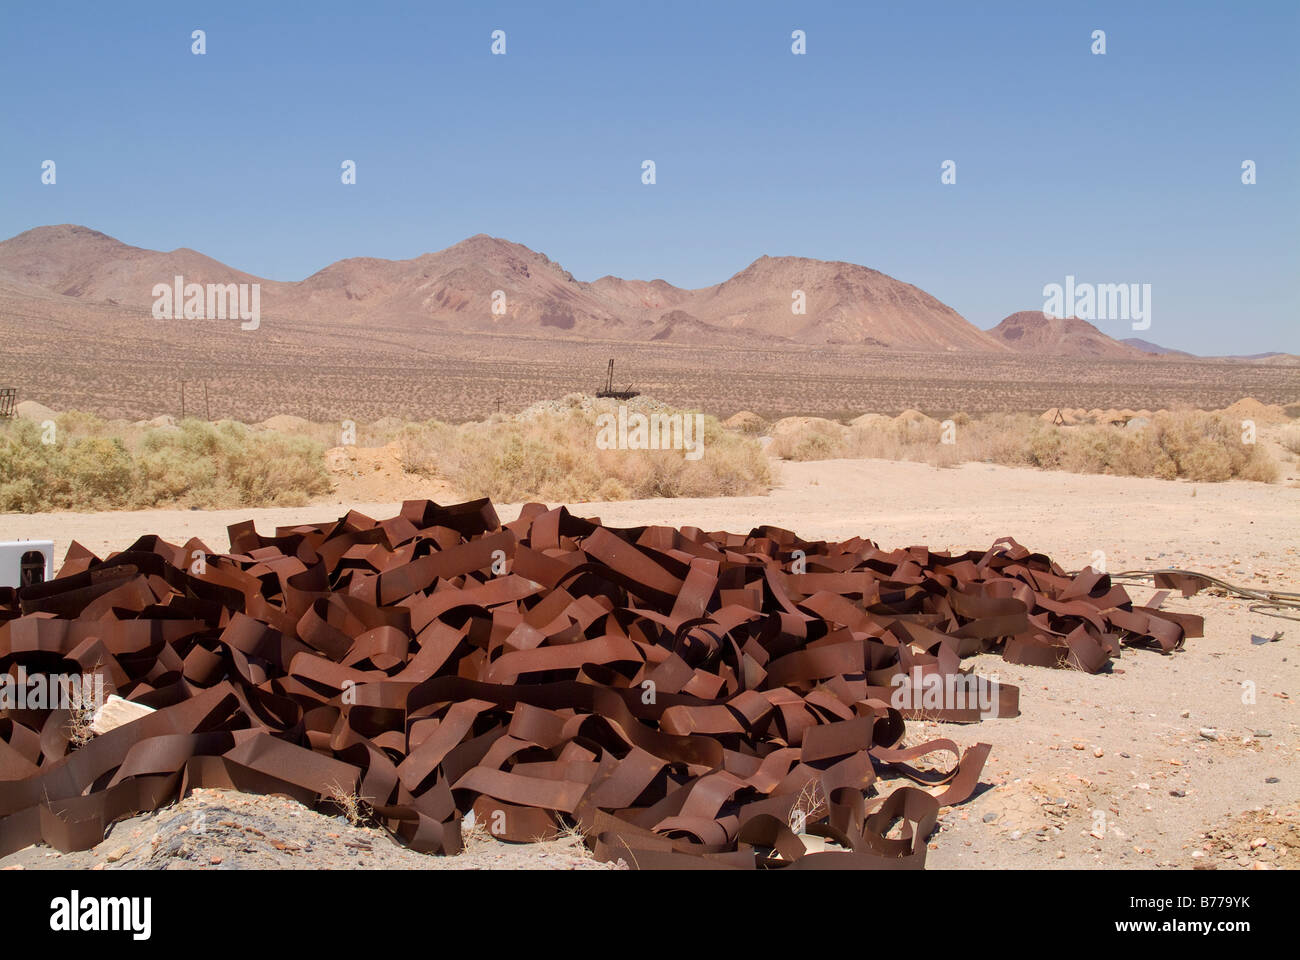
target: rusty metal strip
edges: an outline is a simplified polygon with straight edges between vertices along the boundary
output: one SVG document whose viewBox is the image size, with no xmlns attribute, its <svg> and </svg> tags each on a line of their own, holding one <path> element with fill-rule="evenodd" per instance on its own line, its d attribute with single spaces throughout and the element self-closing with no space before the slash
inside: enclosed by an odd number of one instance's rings
<svg viewBox="0 0 1300 960">
<path fill-rule="evenodd" d="M 918 547 L 886 552 L 867 540 L 807 541 L 772 526 L 741 535 L 659 527 L 615 529 L 534 503 L 504 527 L 487 500 L 446 507 L 414 500 L 386 522 L 359 515 L 259 535 L 250 522 L 230 527 L 230 553 L 147 537 L 103 561 L 75 543 L 55 581 L 0 595 L 0 670 L 34 675 L 94 671 L 114 693 L 156 711 L 76 747 L 68 740 L 66 710 L 0 709 L 0 856 L 41 840 L 65 851 L 93 847 L 114 820 L 158 807 L 201 785 L 283 793 L 314 805 L 343 794 L 361 797 L 395 836 L 419 851 L 457 853 L 465 811 L 503 840 L 536 841 L 576 823 L 598 855 L 642 867 L 921 868 L 940 807 L 961 803 L 975 791 L 989 746 L 960 751 L 949 739 L 904 748 L 905 719 L 922 717 L 959 722 L 1018 715 L 1018 690 L 961 671 L 960 658 L 993 651 L 1016 663 L 1100 671 L 1126 642 L 1171 651 L 1199 632 L 1200 619 L 1137 605 L 1103 574 L 1068 575 L 1048 559 L 1004 538 L 988 551 L 949 556 Z M 950 680 L 988 698 L 981 707 L 922 697 Z M 820 835 L 839 848 L 808 854 L 799 833 Z M 941 752 L 955 759 L 945 772 L 912 766 Z M 896 699 L 904 677 L 916 699 Z"/>
</svg>

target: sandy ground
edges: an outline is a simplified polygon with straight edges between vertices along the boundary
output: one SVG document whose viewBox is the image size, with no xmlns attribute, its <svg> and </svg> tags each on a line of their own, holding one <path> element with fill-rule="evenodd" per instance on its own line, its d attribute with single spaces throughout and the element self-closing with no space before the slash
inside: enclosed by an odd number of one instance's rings
<svg viewBox="0 0 1300 960">
<path fill-rule="evenodd" d="M 761 523 L 790 528 L 806 538 L 868 536 L 886 549 L 924 543 L 935 549 L 987 548 L 997 537 L 1010 535 L 1028 547 L 1047 553 L 1068 569 L 1082 568 L 1101 550 L 1111 571 L 1156 566 L 1185 566 L 1253 583 L 1300 583 L 1300 566 L 1295 549 L 1300 542 L 1300 490 L 1282 484 L 1208 483 L 1073 474 L 970 463 L 945 470 L 918 463 L 868 460 L 777 464 L 778 482 L 769 496 L 631 501 L 570 505 L 575 512 L 615 525 L 684 524 L 743 532 Z M 168 510 L 0 515 L 0 539 L 53 538 L 57 565 L 73 538 L 100 555 L 126 547 L 142 534 L 155 533 L 174 543 L 197 537 L 216 550 L 228 548 L 227 526 L 251 518 L 264 533 L 281 526 L 332 519 L 352 508 L 376 518 L 393 516 L 401 502 L 358 502 L 335 497 L 306 507 L 206 511 Z M 447 502 L 445 486 L 432 485 L 406 492 Z M 503 522 L 517 517 L 519 505 L 497 505 Z"/>
<path fill-rule="evenodd" d="M 909 743 L 946 735 L 965 745 L 981 739 L 994 744 L 980 795 L 947 813 L 931 843 L 931 867 L 1294 867 L 1300 860 L 1300 659 L 1295 650 L 1300 624 L 1249 611 L 1245 602 L 1205 593 L 1189 599 L 1171 597 L 1166 608 L 1206 615 L 1206 635 L 1172 656 L 1128 650 L 1109 674 L 1095 676 L 1011 665 L 992 655 L 977 657 L 975 668 L 1021 687 L 1021 717 L 966 726 L 909 723 Z M 936 549 L 984 548 L 1006 534 L 1073 570 L 1092 563 L 1100 550 L 1110 571 L 1168 566 L 1199 570 L 1254 588 L 1300 591 L 1300 490 L 1281 484 L 1209 484 L 1044 472 L 973 463 L 950 469 L 884 460 L 781 464 L 779 484 L 769 496 L 729 499 L 639 501 L 575 506 L 575 511 L 618 526 L 658 523 L 740 531 L 764 523 L 787 527 L 808 538 L 868 536 L 886 548 L 924 543 Z M 73 538 L 102 555 L 151 532 L 177 543 L 196 536 L 215 549 L 226 548 L 225 526 L 252 517 L 261 529 L 332 518 L 352 507 L 377 518 L 393 515 L 400 504 L 331 503 L 290 509 L 0 516 L 0 538 L 53 538 L 60 558 Z M 173 808 L 117 826 L 103 844 L 68 865 L 159 866 L 147 854 L 108 862 L 108 852 L 159 832 L 155 822 L 176 816 Z M 0 868 L 58 866 L 65 858 L 31 847 L 0 861 Z M 466 866 L 496 866 L 500 843 L 467 855 Z M 537 866 L 572 866 L 565 857 L 552 861 L 523 849 L 508 854 Z M 383 859 L 353 857 L 341 846 L 339 866 L 379 864 Z M 224 855 L 190 845 L 187 863 Z M 518 505 L 498 507 L 504 521 L 516 516 Z M 1152 591 L 1138 585 L 1129 591 L 1143 602 Z M 1251 643 L 1282 630 L 1277 642 Z M 370 846 L 391 843 L 377 833 Z"/>
</svg>

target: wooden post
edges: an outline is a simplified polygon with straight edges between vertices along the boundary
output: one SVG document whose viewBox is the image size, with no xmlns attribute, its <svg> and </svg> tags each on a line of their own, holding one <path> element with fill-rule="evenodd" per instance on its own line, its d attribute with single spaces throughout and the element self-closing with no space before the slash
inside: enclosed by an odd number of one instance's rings
<svg viewBox="0 0 1300 960">
<path fill-rule="evenodd" d="M 205 416 L 205 420 L 211 421 L 208 392 L 208 385 L 206 381 L 204 381 L 204 394 Z"/>
<path fill-rule="evenodd" d="M 182 421 L 185 417 L 185 383 L 182 379 L 180 387 L 181 415 Z"/>
</svg>

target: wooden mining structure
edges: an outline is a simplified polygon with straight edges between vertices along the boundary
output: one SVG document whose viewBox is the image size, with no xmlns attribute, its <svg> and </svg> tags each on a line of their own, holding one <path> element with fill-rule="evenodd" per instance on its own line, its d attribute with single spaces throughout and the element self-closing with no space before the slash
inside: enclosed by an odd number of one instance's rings
<svg viewBox="0 0 1300 960">
<path fill-rule="evenodd" d="M 614 372 L 614 359 L 610 358 L 608 366 L 607 379 L 604 388 L 596 390 L 596 398 L 611 398 L 623 400 L 627 400 L 639 395 L 639 391 L 632 390 L 629 383 L 628 389 L 620 391 L 615 390 L 613 378 Z"/>
</svg>

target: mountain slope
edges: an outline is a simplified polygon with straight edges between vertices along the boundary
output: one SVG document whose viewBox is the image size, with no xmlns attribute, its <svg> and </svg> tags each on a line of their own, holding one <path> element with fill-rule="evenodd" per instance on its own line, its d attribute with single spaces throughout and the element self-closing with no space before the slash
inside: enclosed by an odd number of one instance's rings
<svg viewBox="0 0 1300 960">
<path fill-rule="evenodd" d="M 298 282 L 265 281 L 186 248 L 163 253 L 134 247 L 82 226 L 37 227 L 0 244 L 0 281 L 11 290 L 37 289 L 83 302 L 99 302 L 148 309 L 154 285 L 182 275 L 188 283 L 260 283 L 262 317 L 343 325 L 384 325 L 537 336 L 656 340 L 722 344 L 748 341 L 858 344 L 905 351 L 979 351 L 1005 353 L 1009 347 L 921 289 L 860 265 L 793 257 L 761 257 L 725 282 L 696 290 L 681 289 L 662 280 L 644 281 L 605 277 L 589 283 L 578 281 L 558 264 L 525 246 L 480 234 L 440 251 L 407 260 L 343 259 Z M 796 291 L 802 291 L 804 312 L 795 313 Z"/>
<path fill-rule="evenodd" d="M 172 283 L 175 275 L 183 275 L 187 283 L 261 282 L 264 295 L 281 284 L 260 279 L 227 266 L 188 247 L 164 253 L 130 246 L 102 233 L 75 224 L 35 228 L 0 244 L 0 278 L 14 285 L 30 286 L 77 299 L 146 306 L 153 302 L 152 289 L 156 283 Z"/>
<path fill-rule="evenodd" d="M 1028 310 L 1011 314 L 987 332 L 1009 348 L 1019 353 L 1064 356 L 1121 359 L 1150 358 L 1150 354 L 1136 347 L 1111 338 L 1086 321 L 1076 318 L 1060 318 L 1048 316 L 1039 310 Z"/>
<path fill-rule="evenodd" d="M 864 343 L 869 345 L 940 351 L 975 350 L 1001 352 L 1004 347 L 935 298 L 921 290 L 869 268 L 844 262 L 763 256 L 735 276 L 713 288 L 698 291 L 688 311 L 708 323 L 730 329 L 743 329 L 813 343 Z M 792 312 L 795 290 L 804 292 L 806 313 L 799 315 Z"/>
<path fill-rule="evenodd" d="M 1123 338 L 1119 342 L 1136 348 L 1148 354 L 1163 355 L 1182 357 L 1190 357 L 1194 355 L 1183 351 L 1164 347 L 1141 338 L 1131 337 Z"/>
</svg>

